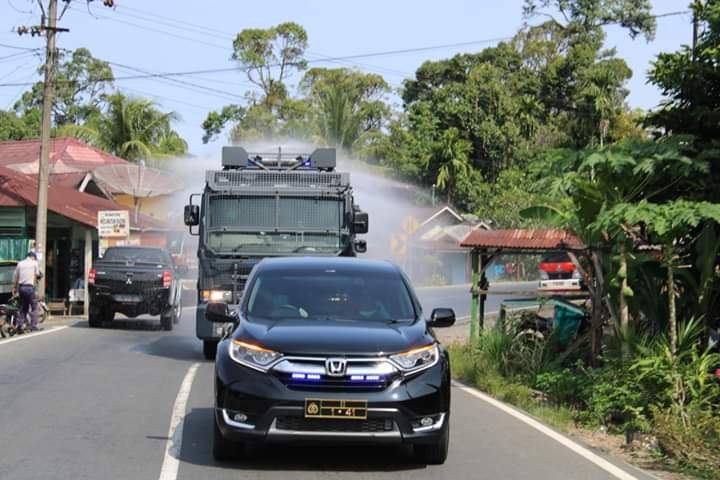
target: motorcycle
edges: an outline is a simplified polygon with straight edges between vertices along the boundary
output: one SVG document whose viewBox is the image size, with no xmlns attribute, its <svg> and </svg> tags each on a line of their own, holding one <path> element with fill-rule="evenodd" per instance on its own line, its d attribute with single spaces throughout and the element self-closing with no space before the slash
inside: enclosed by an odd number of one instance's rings
<svg viewBox="0 0 720 480">
<path fill-rule="evenodd" d="M 0 304 L 0 338 L 11 337 L 19 333 L 19 329 L 18 325 L 21 308 L 21 302 L 19 296 L 14 296 L 5 304 Z M 38 324 L 44 323 L 49 315 L 48 307 L 44 301 L 37 301 Z"/>
</svg>

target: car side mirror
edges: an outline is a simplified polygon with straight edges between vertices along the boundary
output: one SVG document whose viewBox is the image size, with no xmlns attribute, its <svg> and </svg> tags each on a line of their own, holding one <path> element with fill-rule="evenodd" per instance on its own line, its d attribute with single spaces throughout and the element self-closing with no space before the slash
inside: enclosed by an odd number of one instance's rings
<svg viewBox="0 0 720 480">
<path fill-rule="evenodd" d="M 431 314 L 430 319 L 427 323 L 429 327 L 439 328 L 450 327 L 454 325 L 456 319 L 455 314 L 453 309 L 449 308 L 434 308 Z"/>
<path fill-rule="evenodd" d="M 223 302 L 213 302 L 207 304 L 205 315 L 206 320 L 218 323 L 223 323 L 236 322 L 237 318 L 236 314 L 232 312 L 227 304 Z"/>
<path fill-rule="evenodd" d="M 366 253 L 367 251 L 367 242 L 364 240 L 355 240 L 354 245 L 354 249 L 356 253 Z"/>
<path fill-rule="evenodd" d="M 186 226 L 197 226 L 199 223 L 199 205 L 190 205 L 184 206 L 184 222 Z"/>
<path fill-rule="evenodd" d="M 353 218 L 353 232 L 357 234 L 363 234 L 368 233 L 369 227 L 369 217 L 367 212 L 359 211 L 355 211 Z"/>
</svg>

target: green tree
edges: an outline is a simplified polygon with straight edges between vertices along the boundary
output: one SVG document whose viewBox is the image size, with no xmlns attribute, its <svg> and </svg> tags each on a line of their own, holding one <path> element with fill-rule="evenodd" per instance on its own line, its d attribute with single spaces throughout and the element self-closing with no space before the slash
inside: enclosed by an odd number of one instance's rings
<svg viewBox="0 0 720 480">
<path fill-rule="evenodd" d="M 98 145 L 114 154 L 131 161 L 135 161 L 182 155 L 187 152 L 187 144 L 172 128 L 172 122 L 179 118 L 175 112 L 161 112 L 152 100 L 128 97 L 121 93 L 115 93 L 109 97 L 106 111 L 99 117 L 95 126 Z"/>
<path fill-rule="evenodd" d="M 89 50 L 84 48 L 75 49 L 71 54 L 59 52 L 54 74 L 53 117 L 53 124 L 58 127 L 69 124 L 79 125 L 99 115 L 104 105 L 105 97 L 113 86 L 114 78 L 112 70 L 109 64 L 92 56 Z M 35 110 L 41 110 L 43 95 L 44 82 L 36 82 L 21 98 L 15 105 L 15 109 L 19 114 L 24 115 Z"/>
<path fill-rule="evenodd" d="M 6 111 L 0 110 L 0 141 L 13 140 L 21 140 L 39 137 L 40 131 L 40 110 L 33 110 L 23 114 L 19 114 L 13 111 Z"/>
<path fill-rule="evenodd" d="M 307 62 L 304 57 L 308 39 L 307 34 L 303 27 L 293 22 L 287 22 L 265 29 L 246 29 L 240 32 L 233 42 L 233 59 L 237 61 L 241 70 L 245 72 L 249 81 L 260 89 L 260 92 L 247 92 L 247 105 L 228 105 L 219 112 L 210 112 L 202 125 L 204 130 L 203 141 L 206 143 L 222 132 L 228 124 L 232 124 L 230 136 L 233 141 L 250 140 L 297 134 L 303 121 L 307 120 L 308 110 L 307 106 L 289 97 L 285 81 L 291 74 L 307 69 Z M 303 137 L 308 134 L 304 128 Z"/>
<path fill-rule="evenodd" d="M 686 45 L 676 52 L 660 54 L 649 73 L 650 82 L 660 87 L 666 99 L 662 107 L 649 116 L 648 123 L 660 129 L 660 133 L 676 135 L 685 134 L 695 136 L 698 158 L 710 162 L 712 167 L 710 180 L 706 184 L 705 197 L 714 202 L 720 202 L 720 136 L 720 91 L 717 87 L 720 83 L 720 0 L 707 0 L 702 2 L 694 1 L 691 6 L 700 26 L 700 34 L 696 50 Z"/>
<path fill-rule="evenodd" d="M 691 236 L 699 226 L 712 222 L 720 225 L 720 205 L 702 201 L 698 202 L 680 199 L 661 204 L 654 203 L 643 200 L 637 203 L 621 203 L 601 213 L 594 223 L 594 227 L 601 230 L 608 230 L 617 225 L 625 225 L 629 227 L 641 227 L 646 243 L 662 245 L 660 260 L 666 272 L 665 289 L 668 307 L 668 320 L 667 327 L 669 334 L 670 352 L 673 357 L 677 354 L 677 318 L 676 299 L 678 292 L 675 277 L 678 270 L 682 269 L 687 257 L 686 245 L 693 242 Z"/>
<path fill-rule="evenodd" d="M 307 67 L 307 62 L 304 57 L 308 39 L 307 34 L 303 27 L 296 23 L 288 22 L 266 29 L 245 29 L 239 33 L 233 43 L 234 52 L 232 58 L 238 61 L 241 68 L 245 70 L 249 81 L 262 89 L 265 106 L 270 109 L 287 96 L 287 91 L 284 81 L 294 70 L 301 71 Z"/>
<path fill-rule="evenodd" d="M 391 112 L 383 97 L 391 90 L 381 75 L 365 73 L 344 68 L 332 69 L 314 68 L 306 72 L 300 84 L 300 91 L 304 94 L 312 109 L 316 134 L 322 142 L 348 149 L 361 148 L 360 143 L 373 135 L 378 134 L 385 125 Z"/>
</svg>

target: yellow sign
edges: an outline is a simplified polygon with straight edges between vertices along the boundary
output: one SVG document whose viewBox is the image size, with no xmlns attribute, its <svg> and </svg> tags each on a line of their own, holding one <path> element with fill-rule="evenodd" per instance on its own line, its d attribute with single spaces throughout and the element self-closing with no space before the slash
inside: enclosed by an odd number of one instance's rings
<svg viewBox="0 0 720 480">
<path fill-rule="evenodd" d="M 421 226 L 418 220 L 412 215 L 407 215 L 403 220 L 401 224 L 401 228 L 404 233 L 409 236 L 414 234 Z"/>
<path fill-rule="evenodd" d="M 392 234 L 390 239 L 390 243 L 391 251 L 396 254 L 400 256 L 405 256 L 407 253 L 407 235 L 403 234 Z"/>
</svg>

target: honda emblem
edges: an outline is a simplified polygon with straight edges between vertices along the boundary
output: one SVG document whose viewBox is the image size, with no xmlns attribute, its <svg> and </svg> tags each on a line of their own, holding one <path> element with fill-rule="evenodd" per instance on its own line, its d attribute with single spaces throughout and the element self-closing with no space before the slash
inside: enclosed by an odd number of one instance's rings
<svg viewBox="0 0 720 480">
<path fill-rule="evenodd" d="M 333 377 L 340 377 L 345 376 L 347 367 L 347 360 L 343 358 L 328 358 L 325 363 L 327 375 Z"/>
</svg>

